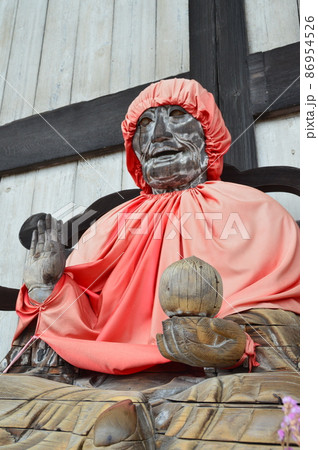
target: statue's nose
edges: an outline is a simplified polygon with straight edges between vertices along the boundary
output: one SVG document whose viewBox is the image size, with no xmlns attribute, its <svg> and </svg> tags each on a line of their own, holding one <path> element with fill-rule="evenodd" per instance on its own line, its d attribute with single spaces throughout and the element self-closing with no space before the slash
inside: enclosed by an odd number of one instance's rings
<svg viewBox="0 0 318 450">
<path fill-rule="evenodd" d="M 173 136 L 171 132 L 170 133 L 168 117 L 167 118 L 160 114 L 159 113 L 157 117 L 156 117 L 154 129 L 153 128 L 152 142 L 161 142 L 172 138 Z"/>
</svg>

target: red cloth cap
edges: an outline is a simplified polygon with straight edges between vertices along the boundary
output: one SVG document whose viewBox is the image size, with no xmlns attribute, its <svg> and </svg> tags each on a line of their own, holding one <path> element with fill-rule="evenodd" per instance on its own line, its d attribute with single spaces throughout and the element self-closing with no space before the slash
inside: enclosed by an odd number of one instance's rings
<svg viewBox="0 0 318 450">
<path fill-rule="evenodd" d="M 197 82 L 193 80 L 174 78 L 176 79 L 163 80 L 152 84 L 142 91 L 131 104 L 128 109 L 125 119 L 122 123 L 122 130 L 125 143 L 126 152 L 127 168 L 137 185 L 146 193 L 151 193 L 151 188 L 143 178 L 141 165 L 133 150 L 132 141 L 136 130 L 138 119 L 146 109 L 163 105 L 178 105 L 182 107 L 201 123 L 205 136 L 206 152 L 209 158 L 209 164 L 207 172 L 207 180 L 219 180 L 223 167 L 223 156 L 229 149 L 231 142 L 231 137 L 229 132 L 225 125 L 220 111 L 212 95 Z"/>
</svg>

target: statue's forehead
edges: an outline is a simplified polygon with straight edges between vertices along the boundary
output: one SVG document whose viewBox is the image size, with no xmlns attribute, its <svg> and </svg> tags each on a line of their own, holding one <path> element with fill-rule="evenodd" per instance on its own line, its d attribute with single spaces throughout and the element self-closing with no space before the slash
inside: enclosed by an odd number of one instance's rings
<svg viewBox="0 0 318 450">
<path fill-rule="evenodd" d="M 167 104 L 149 107 L 150 108 L 145 109 L 141 115 L 142 115 L 147 112 L 155 112 L 159 113 L 162 111 L 168 111 L 169 109 L 177 107 L 179 109 L 183 111 L 188 114 L 192 115 L 184 108 L 180 105 L 176 103 L 174 104 Z"/>
</svg>

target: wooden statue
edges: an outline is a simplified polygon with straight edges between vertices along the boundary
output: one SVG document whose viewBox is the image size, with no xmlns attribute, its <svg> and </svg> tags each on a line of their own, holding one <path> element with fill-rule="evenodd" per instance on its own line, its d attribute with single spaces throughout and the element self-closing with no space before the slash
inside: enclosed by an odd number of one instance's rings
<svg viewBox="0 0 318 450">
<path fill-rule="evenodd" d="M 71 266 L 66 266 L 62 223 L 49 215 L 36 224 L 24 272 L 24 287 L 19 298 L 20 332 L 1 367 L 9 373 L 0 376 L 0 444 L 8 448 L 63 448 L 177 449 L 214 448 L 262 449 L 279 447 L 277 432 L 282 419 L 281 400 L 287 394 L 299 401 L 299 317 L 295 314 L 297 290 L 297 227 L 287 215 L 281 225 L 272 223 L 270 231 L 261 223 L 262 236 L 257 236 L 257 218 L 282 213 L 278 206 L 260 192 L 218 181 L 222 170 L 222 156 L 229 148 L 230 136 L 212 96 L 193 80 L 166 80 L 149 87 L 130 107 L 123 125 L 129 169 L 144 195 L 127 203 L 118 212 L 139 211 L 139 204 L 146 209 L 153 228 L 140 235 L 135 231 L 126 239 L 116 234 L 117 224 L 109 225 L 110 231 L 100 222 L 96 234 L 100 240 L 105 227 L 105 243 L 99 242 L 91 251 L 88 244 L 83 253 L 89 257 L 89 263 L 70 255 Z M 171 239 L 173 228 L 169 223 L 159 238 L 154 236 L 157 211 L 170 211 L 180 212 L 184 203 L 186 214 L 206 213 L 206 209 L 240 204 L 243 197 L 243 215 L 253 222 L 253 245 L 248 246 L 248 230 L 241 227 L 242 239 L 227 241 L 218 235 L 215 242 L 202 236 L 204 228 L 192 222 L 192 241 L 181 235 Z M 224 305 L 221 275 L 210 263 L 214 259 L 226 285 L 234 279 L 247 299 L 243 308 L 237 291 L 233 293 L 233 305 Z M 49 328 L 44 319 L 43 334 L 35 335 L 48 308 L 57 313 L 56 324 L 61 313 L 67 313 L 66 333 L 51 321 Z M 103 336 L 115 335 L 119 330 L 130 339 L 107 342 L 100 362 L 95 359 L 94 342 L 104 345 Z M 150 356 L 147 362 L 136 341 L 141 334 L 144 340 L 142 344 Z M 232 261 L 232 255 L 243 264 L 238 283 L 237 266 Z M 119 307 L 124 301 L 129 301 L 129 318 Z M 159 308 L 154 287 L 159 285 L 160 302 L 166 315 Z M 88 343 L 76 334 L 79 328 L 85 331 Z M 245 215 L 249 196 L 253 199 L 249 214 Z M 291 234 L 288 243 L 281 239 L 287 231 Z M 165 319 L 160 334 L 158 323 L 161 317 Z M 280 254 L 275 255 L 276 242 L 280 243 Z M 100 270 L 93 277 L 91 267 Z M 109 325 L 116 314 L 116 326 Z M 120 350 L 111 352 L 114 342 Z M 124 351 L 129 364 L 121 360 Z M 110 260 L 113 248 L 117 259 Z M 219 229 L 212 223 L 208 231 Z M 223 307 L 222 318 L 215 317 Z M 149 368 L 137 374 L 138 367 Z M 145 338 L 144 328 L 152 332 Z M 58 347 L 57 354 L 48 343 Z M 147 245 L 147 255 L 140 241 Z M 71 362 L 81 360 L 81 367 Z M 131 317 L 139 324 L 135 329 Z M 71 315 L 78 310 L 80 318 Z M 106 219 L 113 220 L 112 211 Z M 155 344 L 156 332 L 159 352 Z"/>
</svg>

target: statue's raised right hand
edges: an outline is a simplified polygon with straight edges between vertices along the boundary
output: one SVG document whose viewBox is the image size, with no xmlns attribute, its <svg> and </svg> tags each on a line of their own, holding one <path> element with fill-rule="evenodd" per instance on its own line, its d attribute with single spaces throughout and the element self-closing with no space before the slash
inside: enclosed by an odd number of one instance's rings
<svg viewBox="0 0 318 450">
<path fill-rule="evenodd" d="M 37 229 L 33 231 L 31 245 L 27 258 L 24 270 L 24 282 L 28 289 L 29 295 L 32 299 L 42 302 L 49 296 L 58 280 L 59 280 L 64 270 L 66 259 L 64 249 L 62 242 L 62 221 L 56 219 L 47 214 L 45 220 L 39 220 L 37 224 Z"/>
</svg>

